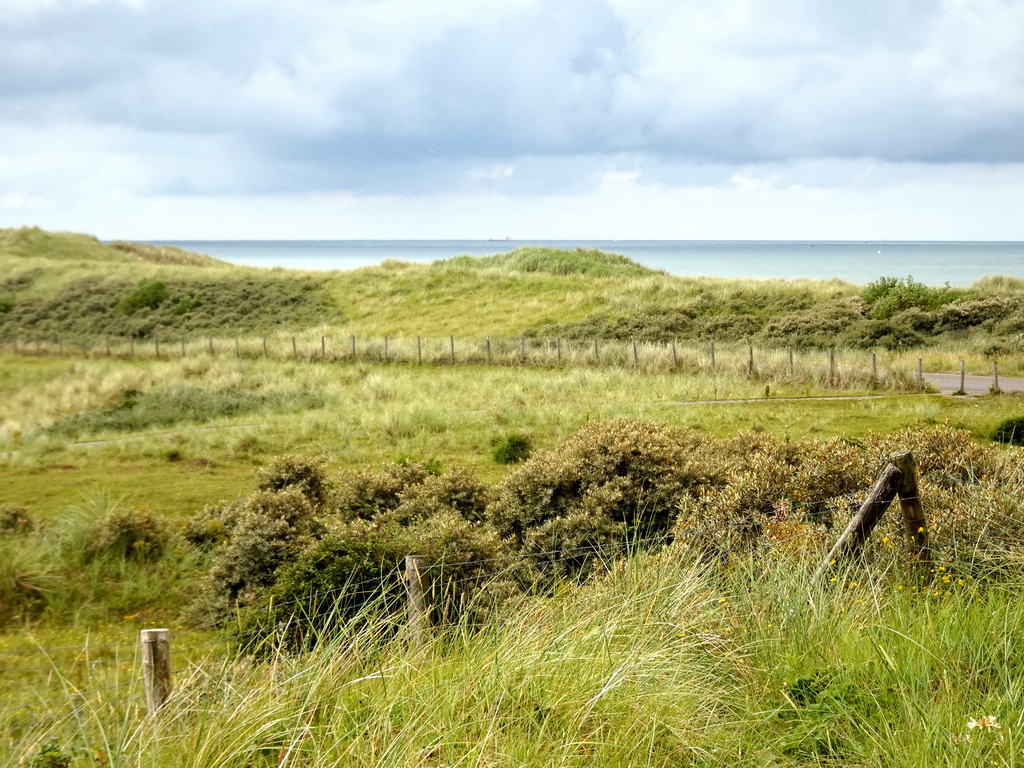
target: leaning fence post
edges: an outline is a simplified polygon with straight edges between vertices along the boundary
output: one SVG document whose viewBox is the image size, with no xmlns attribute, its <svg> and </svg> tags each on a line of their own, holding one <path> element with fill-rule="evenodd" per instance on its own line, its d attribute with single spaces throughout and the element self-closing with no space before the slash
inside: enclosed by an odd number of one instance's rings
<svg viewBox="0 0 1024 768">
<path fill-rule="evenodd" d="M 407 609 L 409 633 L 412 644 L 419 645 L 424 641 L 429 622 L 427 599 L 428 587 L 426 557 L 419 555 L 408 555 L 405 560 L 405 582 L 407 593 Z"/>
<path fill-rule="evenodd" d="M 170 651 L 170 629 L 141 629 L 141 652 L 143 668 L 143 675 L 147 712 L 151 715 L 155 714 L 164 704 L 171 693 L 172 687 Z"/>
<path fill-rule="evenodd" d="M 901 477 L 898 493 L 910 550 L 912 555 L 920 561 L 927 563 L 931 560 L 931 555 L 927 527 L 927 522 L 920 496 L 916 464 L 911 452 L 907 451 L 893 455 L 891 459 L 893 465 L 900 469 Z"/>
<path fill-rule="evenodd" d="M 839 559 L 858 552 L 885 511 L 897 496 L 902 480 L 901 470 L 890 462 L 878 478 L 858 511 L 853 517 L 845 530 L 830 551 L 815 573 L 813 581 L 817 583 L 831 566 Z"/>
</svg>

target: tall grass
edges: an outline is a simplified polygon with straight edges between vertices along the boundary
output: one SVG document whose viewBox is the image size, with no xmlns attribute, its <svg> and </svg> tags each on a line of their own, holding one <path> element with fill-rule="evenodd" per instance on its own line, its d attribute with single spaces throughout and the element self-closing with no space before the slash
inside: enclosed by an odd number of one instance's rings
<svg viewBox="0 0 1024 768">
<path fill-rule="evenodd" d="M 67 693 L 31 725 L 6 730 L 5 758 L 26 760 L 49 738 L 83 764 L 98 751 L 111 765 L 186 766 L 233 765 L 570 765 L 889 765 L 912 766 L 1015 765 L 1019 758 L 1024 688 L 1018 644 L 1024 639 L 1024 609 L 1015 597 L 1020 582 L 955 584 L 917 590 L 897 573 L 852 569 L 821 591 L 810 587 L 812 553 L 736 561 L 722 571 L 672 551 L 609 563 L 595 582 L 548 597 L 528 599 L 486 626 L 439 629 L 425 645 L 414 646 L 385 619 L 372 621 L 372 612 L 307 655 L 269 654 L 265 661 L 228 657 L 179 659 L 176 691 L 159 717 L 146 719 L 131 698 L 140 688 L 131 685 L 116 696 Z M 83 691 L 113 678 L 81 678 Z"/>
</svg>

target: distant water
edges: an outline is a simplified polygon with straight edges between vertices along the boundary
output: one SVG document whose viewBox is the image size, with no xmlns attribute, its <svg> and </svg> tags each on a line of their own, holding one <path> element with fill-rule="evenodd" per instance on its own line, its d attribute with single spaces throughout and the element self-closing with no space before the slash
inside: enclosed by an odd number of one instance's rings
<svg viewBox="0 0 1024 768">
<path fill-rule="evenodd" d="M 281 267 L 314 270 L 349 270 L 393 259 L 422 263 L 464 254 L 476 256 L 506 252 L 523 245 L 539 245 L 563 248 L 593 248 L 623 254 L 643 265 L 675 275 L 751 278 L 838 278 L 863 284 L 884 276 L 904 277 L 910 275 L 925 284 L 965 286 L 986 275 L 1001 274 L 1024 278 L 1024 242 L 938 242 L 916 241 L 882 242 L 848 241 L 685 241 L 533 240 L 509 241 L 451 240 L 282 240 L 246 241 L 215 240 L 211 241 L 152 241 L 197 251 L 235 264 L 263 267 Z"/>
</svg>

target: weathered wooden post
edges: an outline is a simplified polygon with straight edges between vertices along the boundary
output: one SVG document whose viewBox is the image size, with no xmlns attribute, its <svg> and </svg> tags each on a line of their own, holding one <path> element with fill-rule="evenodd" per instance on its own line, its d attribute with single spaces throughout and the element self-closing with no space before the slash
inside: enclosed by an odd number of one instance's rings
<svg viewBox="0 0 1024 768">
<path fill-rule="evenodd" d="M 917 468 L 912 453 L 908 451 L 892 455 L 891 462 L 900 470 L 901 476 L 898 492 L 910 553 L 925 564 L 931 560 L 931 555 L 926 518 L 920 496 Z"/>
<path fill-rule="evenodd" d="M 878 379 L 877 362 L 877 354 L 873 351 L 871 357 L 872 375 L 873 383 L 877 383 Z"/>
<path fill-rule="evenodd" d="M 673 368 L 677 368 L 678 366 L 677 347 L 675 338 L 671 342 L 671 348 L 672 362 Z"/>
<path fill-rule="evenodd" d="M 417 358 L 418 364 L 422 364 L 422 346 L 421 337 L 417 335 L 416 339 L 417 347 Z"/>
<path fill-rule="evenodd" d="M 240 340 L 237 335 L 235 338 L 235 354 L 236 358 L 240 358 Z"/>
<path fill-rule="evenodd" d="M 213 337 L 211 336 L 212 337 L 208 337 L 208 351 L 211 356 L 214 355 L 214 348 Z"/>
<path fill-rule="evenodd" d="M 830 347 L 828 351 L 829 380 L 829 385 L 835 385 L 835 351 L 833 347 Z"/>
<path fill-rule="evenodd" d="M 923 363 L 923 360 L 919 358 L 918 361 L 917 374 L 918 372 L 918 383 L 919 391 L 924 391 Z"/>
<path fill-rule="evenodd" d="M 181 352 L 181 357 L 183 360 L 186 356 L 186 342 L 183 337 L 180 342 Z"/>
<path fill-rule="evenodd" d="M 794 354 L 792 346 L 788 346 L 788 372 L 791 377 L 794 375 Z"/>
<path fill-rule="evenodd" d="M 520 365 L 525 364 L 525 338 L 521 335 L 519 342 L 519 361 Z"/>
<path fill-rule="evenodd" d="M 752 376 L 754 373 L 754 355 L 753 346 L 750 344 L 748 344 L 748 365 L 747 367 L 748 375 Z"/>
<path fill-rule="evenodd" d="M 556 339 L 556 362 L 560 365 L 562 360 L 562 356 L 561 341 L 560 337 Z"/>
<path fill-rule="evenodd" d="M 292 337 L 293 358 L 298 359 L 297 343 L 295 336 Z"/>
<path fill-rule="evenodd" d="M 320 344 L 321 352 L 321 359 L 326 359 L 326 340 L 324 334 L 321 337 L 321 346 Z"/>
<path fill-rule="evenodd" d="M 454 336 L 450 335 L 449 339 L 450 345 L 449 343 L 450 349 L 450 359 L 452 364 L 454 364 L 456 360 L 455 355 L 455 347 Z"/>
<path fill-rule="evenodd" d="M 709 348 L 710 358 L 710 366 L 712 370 L 715 368 L 715 345 L 712 341 Z"/>
<path fill-rule="evenodd" d="M 145 695 L 148 715 L 154 715 L 164 704 L 172 691 L 172 683 L 170 649 L 170 629 L 146 629 L 141 631 L 141 650 Z"/>
<path fill-rule="evenodd" d="M 418 555 L 408 555 L 405 560 L 405 582 L 407 593 L 407 611 L 410 642 L 414 645 L 420 645 L 425 641 L 429 623 L 429 609 L 427 601 L 428 588 L 427 565 L 425 557 Z"/>
<path fill-rule="evenodd" d="M 388 336 L 386 334 L 383 338 L 383 355 L 385 363 L 389 361 Z"/>
<path fill-rule="evenodd" d="M 595 364 L 599 364 L 600 360 L 599 355 L 599 344 L 598 339 L 594 339 L 594 358 Z"/>
<path fill-rule="evenodd" d="M 998 373 L 998 362 L 993 360 L 993 383 L 992 390 L 997 393 L 1000 391 Z"/>
<path fill-rule="evenodd" d="M 927 562 L 931 556 L 928 540 L 927 523 L 921 502 L 915 463 L 911 452 L 902 452 L 893 455 L 869 492 L 867 497 L 814 575 L 814 582 L 818 583 L 832 565 L 841 559 L 858 553 L 890 504 L 899 496 L 904 520 L 904 525 L 910 538 L 909 545 L 912 554 L 920 561 Z"/>
<path fill-rule="evenodd" d="M 356 336 L 352 335 L 350 339 L 351 345 L 351 353 L 353 360 L 357 360 L 357 355 Z"/>
<path fill-rule="evenodd" d="M 960 376 L 960 385 L 958 391 L 962 394 L 966 394 L 965 383 L 965 362 L 962 358 L 959 362 Z"/>
<path fill-rule="evenodd" d="M 160 359 L 160 353 L 159 340 L 158 335 L 154 332 L 154 340 L 155 354 L 156 358 Z"/>
<path fill-rule="evenodd" d="M 637 343 L 635 339 L 632 342 L 632 352 L 633 358 L 634 368 L 638 368 L 639 366 L 638 358 Z"/>
<path fill-rule="evenodd" d="M 268 358 L 267 349 L 267 338 L 264 336 L 262 339 L 262 354 L 263 358 Z"/>
<path fill-rule="evenodd" d="M 489 336 L 485 338 L 486 356 L 488 365 L 490 365 L 492 361 L 491 341 Z"/>
</svg>

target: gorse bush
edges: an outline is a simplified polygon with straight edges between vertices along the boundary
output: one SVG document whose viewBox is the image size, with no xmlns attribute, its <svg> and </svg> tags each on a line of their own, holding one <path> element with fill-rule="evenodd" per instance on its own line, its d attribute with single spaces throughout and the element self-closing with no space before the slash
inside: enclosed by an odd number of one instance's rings
<svg viewBox="0 0 1024 768">
<path fill-rule="evenodd" d="M 1006 419 L 999 423 L 994 430 L 992 435 L 992 439 L 998 442 L 1018 446 L 1024 446 L 1024 417 L 1019 416 Z"/>
<path fill-rule="evenodd" d="M 156 560 L 162 555 L 170 537 L 170 532 L 165 521 L 155 516 L 150 510 L 125 508 L 116 508 L 105 517 L 96 529 L 87 546 L 86 552 L 89 557 L 110 556 L 125 559 Z"/>
<path fill-rule="evenodd" d="M 964 293 L 950 287 L 947 283 L 944 287 L 934 288 L 915 281 L 909 276 L 905 278 L 883 277 L 869 284 L 860 296 L 868 306 L 870 315 L 877 319 L 885 319 L 911 308 L 916 308 L 928 311 L 937 309 L 962 297 Z"/>
<path fill-rule="evenodd" d="M 501 438 L 496 438 L 493 443 L 492 456 L 496 463 L 507 465 L 521 462 L 529 458 L 533 452 L 532 440 L 528 434 L 518 432 L 509 434 Z"/>
<path fill-rule="evenodd" d="M 156 309 L 170 299 L 170 293 L 165 282 L 155 280 L 142 279 L 131 292 L 124 296 L 116 305 L 116 311 L 125 315 L 131 315 L 142 309 Z"/>
</svg>

